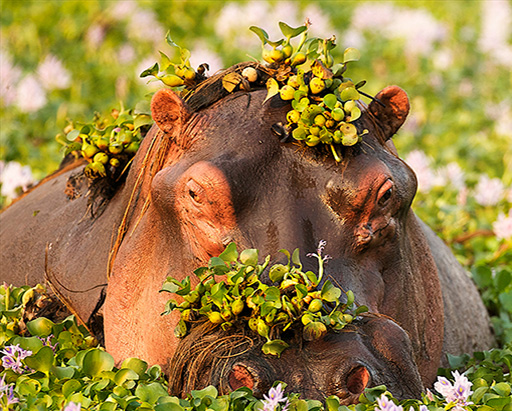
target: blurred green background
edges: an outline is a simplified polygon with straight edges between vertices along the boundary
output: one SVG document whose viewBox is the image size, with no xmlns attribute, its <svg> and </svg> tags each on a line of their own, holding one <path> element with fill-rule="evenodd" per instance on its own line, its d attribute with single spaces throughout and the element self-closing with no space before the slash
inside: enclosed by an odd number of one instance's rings
<svg viewBox="0 0 512 411">
<path fill-rule="evenodd" d="M 335 59 L 348 46 L 361 50 L 362 59 L 349 69 L 355 80 L 367 79 L 365 92 L 375 94 L 386 85 L 397 84 L 408 92 L 411 102 L 411 116 L 394 140 L 401 155 L 417 172 L 420 185 L 414 208 L 450 245 L 461 262 L 472 271 L 492 315 L 500 338 L 512 341 L 512 110 L 512 5 L 510 1 L 346 1 L 147 1 L 53 0 L 23 1 L 3 0 L 1 6 L 0 71 L 1 75 L 0 162 L 1 205 L 7 204 L 25 187 L 56 169 L 63 155 L 55 136 L 65 128 L 69 120 L 90 121 L 95 112 L 108 113 L 112 108 L 131 107 L 148 98 L 162 83 L 148 83 L 138 75 L 159 60 L 159 49 L 169 55 L 176 51 L 166 44 L 164 38 L 169 29 L 174 42 L 191 51 L 193 66 L 208 62 L 211 73 L 241 61 L 260 57 L 260 40 L 248 29 L 252 24 L 262 27 L 275 39 L 279 38 L 278 20 L 297 27 L 310 18 L 312 34 L 321 37 L 336 35 L 338 47 L 334 52 Z"/>
</svg>

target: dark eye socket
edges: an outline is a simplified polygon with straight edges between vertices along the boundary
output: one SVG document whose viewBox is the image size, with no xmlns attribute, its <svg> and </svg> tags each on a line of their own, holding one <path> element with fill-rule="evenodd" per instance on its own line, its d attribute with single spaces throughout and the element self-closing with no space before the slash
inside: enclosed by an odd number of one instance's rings
<svg viewBox="0 0 512 411">
<path fill-rule="evenodd" d="M 187 182 L 186 187 L 188 190 L 188 194 L 191 199 L 196 203 L 200 204 L 203 203 L 204 191 L 204 190 L 196 181 L 192 180 L 191 180 Z"/>
<path fill-rule="evenodd" d="M 394 183 L 389 178 L 381 187 L 379 191 L 378 198 L 378 202 L 380 206 L 384 206 L 391 198 L 393 194 L 394 188 Z"/>
</svg>

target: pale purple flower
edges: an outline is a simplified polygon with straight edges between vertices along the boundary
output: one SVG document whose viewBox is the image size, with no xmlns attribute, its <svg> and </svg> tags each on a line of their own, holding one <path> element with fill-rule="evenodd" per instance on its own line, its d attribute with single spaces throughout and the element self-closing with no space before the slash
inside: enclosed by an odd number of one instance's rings
<svg viewBox="0 0 512 411">
<path fill-rule="evenodd" d="M 137 2 L 130 0 L 118 0 L 113 6 L 110 11 L 110 15 L 115 19 L 119 20 L 123 19 L 128 18 L 132 15 L 137 12 Z"/>
<path fill-rule="evenodd" d="M 509 1 L 488 1 L 482 3 L 482 19 L 481 34 L 478 42 L 479 50 L 492 56 L 491 62 L 495 62 L 504 66 L 508 67 L 512 66 L 512 46 L 509 39 L 512 33 L 512 8 Z"/>
<path fill-rule="evenodd" d="M 360 5 L 355 9 L 349 30 L 364 30 L 375 32 L 385 38 L 390 39 L 400 39 L 404 41 L 404 50 L 406 54 L 414 56 L 418 55 L 427 56 L 432 52 L 435 43 L 441 40 L 445 37 L 447 31 L 445 27 L 432 16 L 428 11 L 421 9 L 412 9 L 396 7 L 389 3 L 373 2 L 367 2 Z"/>
<path fill-rule="evenodd" d="M 28 113 L 37 111 L 47 104 L 46 94 L 40 83 L 34 75 L 27 75 L 18 85 L 17 89 L 16 102 L 17 107 L 22 111 Z"/>
<path fill-rule="evenodd" d="M 56 342 L 53 346 L 51 343 L 51 339 L 55 337 L 53 336 L 55 335 L 51 334 L 45 338 L 41 337 L 37 337 L 43 344 L 43 346 L 49 346 L 52 350 L 55 353 L 58 342 Z"/>
<path fill-rule="evenodd" d="M 124 65 L 124 64 L 128 64 L 132 63 L 135 59 L 136 58 L 136 54 L 135 50 L 131 44 L 127 43 L 121 45 L 117 53 L 118 62 Z"/>
<path fill-rule="evenodd" d="M 146 9 L 139 9 L 130 16 L 127 31 L 129 36 L 135 39 L 150 42 L 156 44 L 162 43 L 165 39 L 165 30 L 157 19 L 155 14 L 152 10 Z"/>
<path fill-rule="evenodd" d="M 13 393 L 14 385 L 15 384 L 5 384 L 5 376 L 4 374 L 0 380 L 0 403 L 2 403 L 8 407 L 9 405 L 14 404 L 19 402 L 18 398 L 14 397 L 14 391 Z M 5 403 L 2 399 L 6 397 L 7 401 Z"/>
<path fill-rule="evenodd" d="M 26 371 L 29 371 L 29 368 L 25 366 L 22 362 L 28 356 L 32 355 L 32 351 L 23 349 L 19 347 L 19 344 L 4 347 L 4 350 L 1 350 L 0 353 L 4 354 L 2 357 L 2 366 L 6 369 L 11 369 L 15 372 L 21 374 Z"/>
<path fill-rule="evenodd" d="M 281 411 L 286 411 L 289 406 L 289 402 L 288 398 L 284 397 L 284 390 L 280 382 L 275 388 L 273 387 L 269 389 L 268 395 L 263 395 L 264 400 L 262 401 L 264 406 L 263 411 L 275 411 L 280 404 L 278 403 L 283 403 L 281 406 Z"/>
<path fill-rule="evenodd" d="M 106 31 L 105 27 L 101 24 L 96 24 L 91 25 L 88 29 L 85 36 L 86 43 L 93 49 L 98 48 L 102 45 L 106 35 Z"/>
<path fill-rule="evenodd" d="M 0 51 L 0 102 L 2 106 L 10 106 L 15 102 L 17 93 L 16 92 L 16 87 L 19 80 L 21 74 L 21 70 L 12 63 L 11 58 L 8 54 L 3 51 Z"/>
<path fill-rule="evenodd" d="M 418 180 L 418 191 L 421 192 L 428 193 L 431 189 L 434 183 L 435 177 L 434 173 L 430 166 L 431 162 L 430 158 L 422 151 L 418 150 L 412 150 L 405 158 L 405 162 L 412 168 L 416 175 Z"/>
<path fill-rule="evenodd" d="M 498 239 L 512 239 L 512 208 L 508 211 L 508 216 L 502 213 L 499 214 L 497 220 L 493 224 L 493 230 L 495 234 Z"/>
<path fill-rule="evenodd" d="M 464 172 L 459 165 L 455 162 L 450 162 L 449 164 L 436 170 L 434 178 L 434 186 L 445 186 L 450 185 L 458 190 L 464 189 L 465 185 L 465 176 Z"/>
<path fill-rule="evenodd" d="M 5 164 L 0 160 L 0 185 L 1 183 L 0 195 L 8 197 L 12 199 L 16 198 L 18 194 L 18 189 L 20 188 L 25 192 L 34 181 L 31 170 L 29 166 L 22 166 L 20 163 L 12 161 Z"/>
<path fill-rule="evenodd" d="M 392 401 L 384 394 L 382 394 L 380 398 L 377 399 L 378 406 L 375 409 L 375 411 L 403 411 L 403 407 L 399 405 L 397 405 Z"/>
<path fill-rule="evenodd" d="M 69 402 L 63 409 L 63 411 L 80 411 L 81 409 L 81 403 L 79 403 Z"/>
<path fill-rule="evenodd" d="M 472 384 L 464 374 L 460 374 L 457 370 L 451 373 L 454 378 L 454 382 L 453 384 L 444 377 L 438 377 L 437 381 L 434 385 L 434 387 L 445 399 L 449 403 L 454 403 L 452 410 L 463 410 L 465 406 L 472 404 L 468 399 L 473 392 L 471 389 Z"/>
<path fill-rule="evenodd" d="M 63 89 L 68 88 L 71 83 L 71 77 L 69 72 L 64 67 L 61 61 L 56 57 L 52 55 L 48 55 L 45 59 L 39 66 L 37 70 L 37 74 L 42 85 L 46 90 Z"/>
<path fill-rule="evenodd" d="M 475 189 L 474 197 L 478 204 L 485 206 L 493 206 L 497 204 L 503 197 L 505 192 L 503 184 L 500 179 L 496 178 L 489 178 L 486 174 L 480 175 L 480 177 Z"/>
<path fill-rule="evenodd" d="M 309 253 L 305 255 L 308 257 L 315 257 L 320 260 L 325 261 L 332 259 L 332 257 L 328 255 L 326 255 L 322 256 L 322 254 L 327 242 L 324 240 L 320 240 L 317 249 L 317 253 Z"/>
</svg>

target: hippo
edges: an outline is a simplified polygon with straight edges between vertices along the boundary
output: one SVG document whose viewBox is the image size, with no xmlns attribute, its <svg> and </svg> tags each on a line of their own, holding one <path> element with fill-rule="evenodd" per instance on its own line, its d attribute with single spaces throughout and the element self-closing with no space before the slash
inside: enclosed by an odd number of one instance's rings
<svg viewBox="0 0 512 411">
<path fill-rule="evenodd" d="M 287 381 L 289 392 L 302 394 L 303 398 L 323 400 L 326 393 L 336 393 L 342 405 L 356 402 L 366 387 L 386 384 L 388 390 L 398 399 L 419 398 L 423 387 L 417 368 L 411 355 L 412 348 L 408 336 L 400 326 L 387 317 L 370 314 L 363 314 L 339 332 L 330 332 L 323 339 L 306 342 L 296 329 L 284 338 L 291 343 L 291 347 L 284 350 L 280 358 L 260 355 L 263 339 L 255 335 L 242 325 L 233 330 L 225 331 L 207 321 L 194 324 L 190 333 L 181 340 L 171 362 L 169 380 L 169 390 L 171 394 L 183 397 L 192 390 L 201 389 L 209 384 L 213 385 L 223 394 L 244 386 L 252 389 L 254 394 L 260 397 L 267 392 L 275 380 Z"/>
<path fill-rule="evenodd" d="M 414 173 L 399 157 L 391 139 L 404 122 L 410 109 L 407 94 L 397 86 L 384 87 L 368 105 L 361 103 L 362 116 L 354 123 L 359 131 L 367 130 L 362 142 L 351 147 L 340 147 L 342 160 L 337 163 L 322 147 L 311 148 L 289 141 L 284 123 L 290 104 L 276 96 L 266 100 L 267 90 L 258 87 L 228 93 L 221 85 L 225 73 L 240 73 L 247 67 L 261 68 L 257 63 L 242 63 L 204 81 L 185 100 L 169 89 L 159 90 L 152 98 L 151 109 L 155 124 L 145 137 L 124 182 L 110 195 L 91 202 L 91 192 L 82 173 L 84 162 L 68 164 L 0 214 L 2 280 L 17 285 L 45 281 L 84 323 L 102 314 L 106 347 L 118 362 L 135 355 L 166 370 L 179 342 L 173 333 L 179 314 L 161 316 L 167 296 L 158 293 L 167 275 L 181 279 L 219 253 L 232 241 L 242 248 L 256 248 L 277 263 L 283 258 L 277 250 L 300 248 L 305 270 L 315 270 L 315 262 L 303 255 L 314 250 L 321 239 L 327 241 L 326 251 L 332 258 L 325 267 L 325 276 L 345 290 L 353 290 L 357 304 L 366 305 L 372 313 L 390 318 L 407 336 L 410 355 L 424 387 L 431 387 L 446 353 L 456 354 L 490 348 L 494 343 L 489 318 L 472 281 L 447 247 L 410 209 L 418 184 Z M 356 337 L 338 336 L 317 346 L 337 356 L 337 339 L 352 341 Z M 353 341 L 372 353 L 371 338 Z M 361 350 L 355 349 L 349 353 L 356 358 Z M 337 389 L 330 387 L 326 395 L 335 394 Z"/>
</svg>

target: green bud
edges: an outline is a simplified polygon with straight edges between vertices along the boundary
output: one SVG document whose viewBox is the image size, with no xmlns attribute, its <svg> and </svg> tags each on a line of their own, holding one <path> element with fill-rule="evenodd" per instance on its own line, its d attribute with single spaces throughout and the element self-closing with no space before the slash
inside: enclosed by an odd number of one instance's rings
<svg viewBox="0 0 512 411">
<path fill-rule="evenodd" d="M 315 117 L 314 122 L 315 124 L 320 127 L 324 126 L 326 122 L 326 119 L 324 115 L 320 114 L 319 114 Z"/>
<path fill-rule="evenodd" d="M 258 319 L 257 322 L 257 331 L 260 336 L 269 338 L 268 337 L 269 333 L 269 328 L 267 324 L 262 319 Z"/>
<path fill-rule="evenodd" d="M 106 151 L 108 150 L 109 140 L 107 137 L 101 136 L 103 137 L 98 138 L 96 142 L 97 147 L 102 151 Z"/>
<path fill-rule="evenodd" d="M 319 311 L 322 307 L 322 300 L 318 299 L 313 299 L 309 305 L 308 310 L 314 313 Z"/>
<path fill-rule="evenodd" d="M 284 52 L 281 50 L 277 49 L 273 49 L 270 53 L 270 57 L 273 62 L 278 63 L 284 60 L 285 56 Z"/>
<path fill-rule="evenodd" d="M 302 52 L 297 52 L 291 59 L 291 64 L 292 66 L 296 66 L 304 63 L 305 62 L 307 58 L 306 54 Z"/>
<path fill-rule="evenodd" d="M 314 136 L 310 136 L 305 140 L 307 145 L 311 147 L 318 145 L 320 143 L 320 139 L 318 137 Z"/>
<path fill-rule="evenodd" d="M 241 298 L 238 298 L 232 303 L 231 308 L 231 309 L 234 315 L 238 315 L 243 311 L 244 307 L 244 303 Z"/>
<path fill-rule="evenodd" d="M 325 81 L 317 77 L 312 78 L 309 85 L 311 91 L 313 94 L 317 94 L 321 92 L 325 89 Z"/>
<path fill-rule="evenodd" d="M 109 152 L 115 155 L 118 154 L 119 154 L 123 151 L 123 147 L 121 143 L 117 142 L 113 142 L 109 144 Z"/>
<path fill-rule="evenodd" d="M 310 134 L 314 136 L 318 136 L 320 132 L 321 128 L 318 126 L 311 126 L 309 130 Z"/>
<path fill-rule="evenodd" d="M 184 82 L 182 78 L 176 75 L 171 74 L 167 74 L 158 78 L 166 85 L 170 87 L 176 87 L 180 86 L 184 84 Z"/>
<path fill-rule="evenodd" d="M 83 156 L 87 159 L 89 159 L 93 158 L 96 153 L 98 153 L 99 149 L 95 145 L 89 144 L 88 143 L 84 141 L 84 142 L 82 145 L 82 152 Z"/>
<path fill-rule="evenodd" d="M 343 120 L 345 116 L 344 110 L 341 108 L 334 108 L 331 113 L 332 119 L 338 122 L 343 121 Z"/>
<path fill-rule="evenodd" d="M 112 158 L 109 160 L 109 164 L 113 167 L 116 168 L 120 166 L 120 161 L 116 158 Z"/>
<path fill-rule="evenodd" d="M 284 46 L 282 50 L 285 57 L 285 58 L 289 58 L 292 55 L 293 51 L 293 47 L 289 44 L 285 46 Z"/>
<path fill-rule="evenodd" d="M 287 113 L 287 121 L 290 123 L 298 123 L 300 119 L 300 113 L 296 110 L 292 110 Z"/>
<path fill-rule="evenodd" d="M 292 87 L 288 85 L 286 85 L 282 87 L 279 92 L 282 100 L 292 100 L 294 97 L 295 89 Z"/>
<path fill-rule="evenodd" d="M 107 164 L 109 160 L 109 158 L 107 154 L 103 152 L 99 152 L 94 155 L 93 162 L 98 162 L 103 164 Z"/>
<path fill-rule="evenodd" d="M 208 316 L 209 321 L 213 323 L 214 324 L 219 324 L 223 322 L 224 322 L 224 320 L 219 312 L 215 311 L 212 311 L 207 314 Z"/>
</svg>

